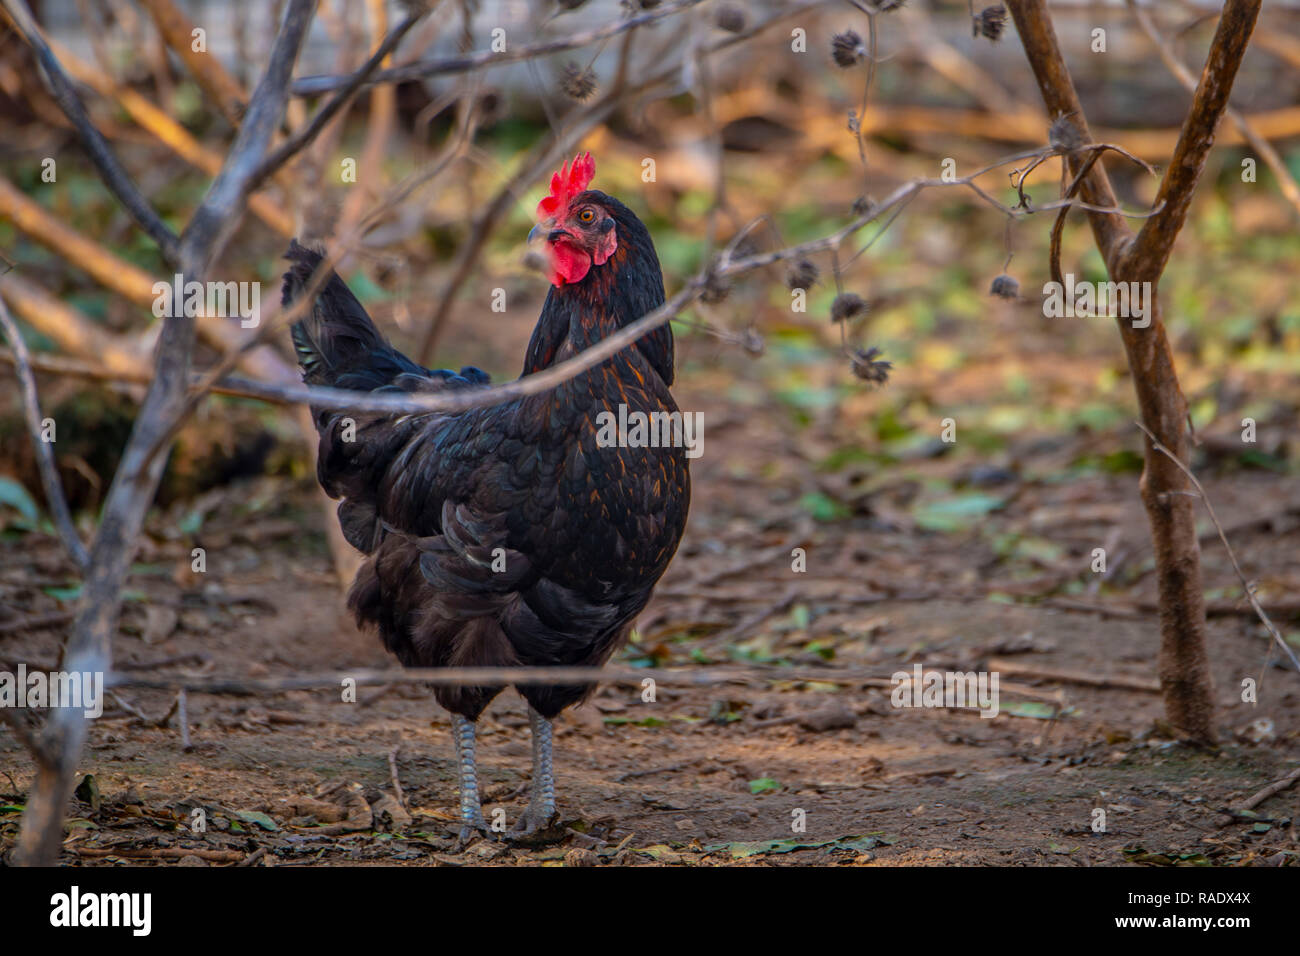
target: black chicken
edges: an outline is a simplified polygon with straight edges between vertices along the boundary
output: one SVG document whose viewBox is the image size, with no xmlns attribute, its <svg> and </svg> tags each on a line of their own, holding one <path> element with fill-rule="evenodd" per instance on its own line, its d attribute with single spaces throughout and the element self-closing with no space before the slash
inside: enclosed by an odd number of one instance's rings
<svg viewBox="0 0 1300 956">
<path fill-rule="evenodd" d="M 330 496 L 342 499 L 337 512 L 347 541 L 367 554 L 347 600 L 360 625 L 376 627 L 387 648 L 407 667 L 558 665 L 599 667 L 620 647 L 677 549 L 689 504 L 688 461 L 683 447 L 600 447 L 596 417 L 603 411 L 675 412 L 672 331 L 664 325 L 590 370 L 540 395 L 454 414 L 367 414 L 317 410 L 319 481 Z M 529 343 L 522 374 L 534 373 L 577 353 L 664 303 L 662 273 L 649 231 L 625 205 L 600 191 L 587 189 L 595 167 L 589 154 L 556 172 L 529 239 L 543 243 L 553 283 Z M 308 316 L 292 328 L 305 383 L 364 391 L 412 393 L 484 387 L 489 377 L 475 368 L 426 370 L 389 346 L 345 284 L 332 273 Z M 551 721 L 561 710 L 590 696 L 595 684 L 519 686 L 529 706 L 533 746 L 532 797 L 512 833 L 527 837 L 555 821 Z M 434 697 L 451 712 L 460 771 L 462 839 L 487 830 L 480 803 L 475 766 L 475 722 L 502 686 L 439 686 Z M 282 296 L 286 305 L 300 293 L 322 257 L 294 241 Z"/>
</svg>

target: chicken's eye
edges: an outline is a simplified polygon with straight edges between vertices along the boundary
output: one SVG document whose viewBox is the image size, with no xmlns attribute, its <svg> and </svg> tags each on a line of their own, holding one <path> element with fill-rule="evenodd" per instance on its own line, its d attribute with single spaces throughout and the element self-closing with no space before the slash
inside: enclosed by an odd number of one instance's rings
<svg viewBox="0 0 1300 956">
<path fill-rule="evenodd" d="M 593 210 L 589 208 L 581 210 L 578 217 L 581 222 L 586 223 L 592 222 L 595 218 L 595 214 Z"/>
</svg>

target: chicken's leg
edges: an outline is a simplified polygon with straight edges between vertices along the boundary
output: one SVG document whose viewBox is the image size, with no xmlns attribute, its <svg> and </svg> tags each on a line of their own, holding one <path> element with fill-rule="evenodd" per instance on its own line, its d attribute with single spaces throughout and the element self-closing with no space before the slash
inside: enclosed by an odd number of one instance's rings
<svg viewBox="0 0 1300 956">
<path fill-rule="evenodd" d="M 473 837 L 476 831 L 485 835 L 491 835 L 482 812 L 477 779 L 475 752 L 476 723 L 454 712 L 451 716 L 457 756 L 460 790 L 460 812 L 462 823 L 459 842 L 464 845 Z"/>
<path fill-rule="evenodd" d="M 532 738 L 532 773 L 529 804 L 511 831 L 513 837 L 527 837 L 549 827 L 556 815 L 552 752 L 553 734 L 551 721 L 544 717 L 530 706 L 529 715 Z"/>
</svg>

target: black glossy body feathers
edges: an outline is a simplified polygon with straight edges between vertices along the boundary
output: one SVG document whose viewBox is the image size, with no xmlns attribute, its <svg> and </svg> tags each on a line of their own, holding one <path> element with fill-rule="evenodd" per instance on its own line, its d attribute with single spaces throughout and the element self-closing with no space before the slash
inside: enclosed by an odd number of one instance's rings
<svg viewBox="0 0 1300 956">
<path fill-rule="evenodd" d="M 599 447 L 597 416 L 603 411 L 672 412 L 673 343 L 666 325 L 587 372 L 536 396 L 459 413 L 395 415 L 321 411 L 315 416 L 320 437 L 317 477 L 329 495 L 341 499 L 338 513 L 347 540 L 368 555 L 348 598 L 359 623 L 377 628 L 387 647 L 407 666 L 602 665 L 621 643 L 677 549 L 689 506 L 689 476 L 684 448 Z M 619 245 L 615 255 L 576 284 L 552 288 L 530 341 L 523 372 L 533 372 L 559 362 L 664 303 L 662 276 L 649 233 L 629 209 L 604 194 L 592 191 L 616 215 Z M 333 275 L 293 334 L 305 383 L 355 389 L 416 392 L 483 387 L 488 377 L 475 368 L 433 371 L 422 368 L 389 346 L 344 283 Z M 546 718 L 590 694 L 593 684 L 522 687 L 519 692 Z M 445 707 L 474 720 L 501 687 L 438 687 L 434 694 Z M 284 286 L 284 301 L 297 297 L 321 257 L 294 242 Z"/>
</svg>

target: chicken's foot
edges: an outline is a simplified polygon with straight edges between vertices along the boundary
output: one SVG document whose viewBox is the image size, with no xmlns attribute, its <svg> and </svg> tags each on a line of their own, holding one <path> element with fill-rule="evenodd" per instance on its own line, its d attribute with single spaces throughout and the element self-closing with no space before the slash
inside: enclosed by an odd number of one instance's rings
<svg viewBox="0 0 1300 956">
<path fill-rule="evenodd" d="M 483 816 L 478 786 L 476 766 L 476 723 L 461 715 L 452 713 L 451 718 L 456 748 L 460 788 L 460 812 L 462 827 L 459 835 L 458 846 L 462 848 L 477 834 L 492 837 L 492 833 Z"/>
<path fill-rule="evenodd" d="M 510 833 L 511 838 L 528 838 L 548 829 L 556 818 L 556 807 L 553 768 L 553 723 L 529 706 L 529 713 L 532 741 L 532 772 L 529 803 Z"/>
</svg>

